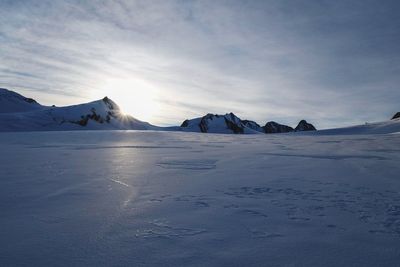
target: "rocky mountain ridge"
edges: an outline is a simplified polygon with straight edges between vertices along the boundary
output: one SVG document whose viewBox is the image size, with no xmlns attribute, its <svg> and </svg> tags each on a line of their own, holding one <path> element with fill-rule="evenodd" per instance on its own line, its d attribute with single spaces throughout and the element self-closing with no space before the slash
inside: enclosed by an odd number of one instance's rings
<svg viewBox="0 0 400 267">
<path fill-rule="evenodd" d="M 192 119 L 188 119 L 184 121 L 181 125 L 182 131 L 191 131 L 207 133 L 232 133 L 236 134 L 251 133 L 281 133 L 305 131 L 315 131 L 316 129 L 313 125 L 302 119 L 295 128 L 272 121 L 266 123 L 265 126 L 261 126 L 257 123 L 253 121 L 249 120 L 242 120 L 232 113 L 228 113 L 224 115 L 214 114 L 208 114 L 202 117 Z"/>
</svg>

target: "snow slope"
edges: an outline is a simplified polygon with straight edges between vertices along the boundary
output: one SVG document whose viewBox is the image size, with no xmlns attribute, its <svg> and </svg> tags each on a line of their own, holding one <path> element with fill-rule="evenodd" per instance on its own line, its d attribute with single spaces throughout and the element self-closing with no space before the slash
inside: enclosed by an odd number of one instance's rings
<svg viewBox="0 0 400 267">
<path fill-rule="evenodd" d="M 44 108 L 43 106 L 42 106 L 34 100 L 30 98 L 27 98 L 15 92 L 2 88 L 0 88 L 0 114 L 2 113 L 6 113 L 23 112 L 32 111 Z"/>
<path fill-rule="evenodd" d="M 370 123 L 362 125 L 353 126 L 349 127 L 332 129 L 322 130 L 315 132 L 315 134 L 326 135 L 348 135 L 371 134 L 383 134 L 396 133 L 400 133 L 400 118 L 396 119 L 393 119 L 389 121 L 378 122 L 374 123 Z"/>
<path fill-rule="evenodd" d="M 248 135 L 203 134 L 179 132 L 129 131 L 74 131 L 76 132 L 0 133 L 0 266 L 397 266 L 400 261 L 400 135 L 318 135 L 314 134 Z"/>
<path fill-rule="evenodd" d="M 42 106 L 36 103 L 35 107 L 24 112 L 8 112 L 0 113 L 0 131 L 35 131 L 70 130 L 115 130 L 120 129 L 155 130 L 159 128 L 148 123 L 136 119 L 131 116 L 122 114 L 118 105 L 106 96 L 104 99 L 83 104 L 63 107 L 48 107 Z M 19 105 L 12 105 L 13 108 L 7 107 L 14 111 L 16 107 L 20 110 L 22 110 Z"/>
</svg>

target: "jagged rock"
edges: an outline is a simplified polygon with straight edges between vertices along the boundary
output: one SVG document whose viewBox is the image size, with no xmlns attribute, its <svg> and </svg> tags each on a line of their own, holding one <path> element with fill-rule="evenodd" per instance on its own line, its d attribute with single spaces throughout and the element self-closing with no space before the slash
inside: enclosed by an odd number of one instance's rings
<svg viewBox="0 0 400 267">
<path fill-rule="evenodd" d="M 232 113 L 222 115 L 212 114 L 210 113 L 202 117 L 192 119 L 188 119 L 183 122 L 180 127 L 183 131 L 197 132 L 208 133 L 233 133 L 237 134 L 252 133 L 284 133 L 291 132 L 295 131 L 292 127 L 285 125 L 272 121 L 268 122 L 265 126 L 261 127 L 260 125 L 253 121 L 249 120 L 242 120 L 236 116 Z M 296 131 L 306 131 L 316 130 L 314 126 L 308 123 L 303 119 L 296 128 Z"/>
<path fill-rule="evenodd" d="M 37 101 L 31 98 L 25 98 L 24 100 L 29 103 L 34 103 L 38 104 Z"/>
<path fill-rule="evenodd" d="M 244 127 L 241 125 L 239 125 L 231 120 L 227 119 L 229 118 L 224 117 L 224 119 L 228 129 L 230 129 L 236 134 L 243 134 L 244 132 Z"/>
<path fill-rule="evenodd" d="M 119 110 L 119 106 L 113 101 L 106 96 L 107 97 L 105 97 L 101 100 L 107 105 L 110 110 Z"/>
<path fill-rule="evenodd" d="M 186 119 L 181 125 L 180 127 L 188 127 L 189 123 L 189 120 Z"/>
<path fill-rule="evenodd" d="M 189 120 L 185 120 L 181 125 L 182 130 L 186 131 L 190 131 L 208 133 L 230 133 L 241 134 L 245 133 L 246 126 L 242 122 L 239 118 L 232 113 L 227 114 L 223 115 L 213 114 L 210 113 L 202 117 Z"/>
<path fill-rule="evenodd" d="M 313 125 L 309 123 L 305 120 L 301 120 L 297 126 L 296 125 L 295 131 L 315 131 L 316 129 Z"/>
<path fill-rule="evenodd" d="M 281 133 L 292 132 L 295 130 L 291 127 L 286 125 L 280 124 L 276 122 L 272 121 L 268 122 L 267 122 L 265 126 L 263 128 L 265 133 Z"/>
<path fill-rule="evenodd" d="M 96 113 L 96 109 L 94 108 L 91 109 L 92 114 L 83 115 L 81 116 L 81 120 L 77 121 L 69 121 L 69 122 L 78 124 L 81 126 L 86 126 L 89 120 L 92 120 L 97 122 L 101 124 L 105 121 L 108 123 L 110 122 L 110 117 L 109 113 L 111 112 L 108 112 L 105 119 L 100 115 Z M 64 123 L 65 121 L 61 122 Z"/>
<path fill-rule="evenodd" d="M 206 116 L 202 117 L 200 122 L 198 126 L 199 126 L 201 132 L 206 133 L 208 132 L 208 120 L 213 120 L 214 116 L 218 118 L 219 118 L 219 115 L 207 114 Z"/>
<path fill-rule="evenodd" d="M 392 120 L 400 118 L 400 112 L 397 112 L 392 118 Z"/>
</svg>

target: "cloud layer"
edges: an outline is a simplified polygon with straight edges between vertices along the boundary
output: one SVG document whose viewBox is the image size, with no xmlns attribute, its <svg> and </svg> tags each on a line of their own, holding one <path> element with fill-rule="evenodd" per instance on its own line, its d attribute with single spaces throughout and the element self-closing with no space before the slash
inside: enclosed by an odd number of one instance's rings
<svg viewBox="0 0 400 267">
<path fill-rule="evenodd" d="M 210 112 L 214 113 L 235 112 L 239 117 L 254 119 L 260 123 L 273 120 L 293 125 L 302 118 L 312 121 L 320 128 L 340 126 L 367 121 L 384 120 L 400 109 L 400 53 L 399 49 L 400 31 L 400 5 L 395 1 L 222 1 L 109 1 L 105 0 L 81 1 L 10 1 L 0 1 L 0 86 L 17 90 L 44 103 L 62 105 L 101 98 L 105 94 L 135 104 L 145 95 L 152 111 L 150 122 L 165 125 L 178 124 L 184 119 Z M 142 119 L 139 114 L 131 114 Z"/>
</svg>

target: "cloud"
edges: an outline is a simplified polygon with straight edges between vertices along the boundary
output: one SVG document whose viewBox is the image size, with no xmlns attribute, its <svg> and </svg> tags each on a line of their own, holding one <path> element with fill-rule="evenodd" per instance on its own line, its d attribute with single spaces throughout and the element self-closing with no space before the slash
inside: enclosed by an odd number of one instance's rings
<svg viewBox="0 0 400 267">
<path fill-rule="evenodd" d="M 400 54 L 398 49 L 400 22 L 398 15 L 400 7 L 395 1 L 317 1 L 154 1 L 43 1 L 1 1 L 0 6 L 0 86 L 18 90 L 60 105 L 92 100 L 93 96 L 109 90 L 112 97 L 114 88 L 103 88 L 109 79 L 138 81 L 138 85 L 146 84 L 145 88 L 128 88 L 133 98 L 148 87 L 155 92 L 154 100 L 159 108 L 150 121 L 159 124 L 178 124 L 184 119 L 210 112 L 236 112 L 240 117 L 254 119 L 262 124 L 269 120 L 275 120 L 294 125 L 299 119 L 306 118 L 320 127 L 340 126 L 360 122 L 386 119 L 397 110 L 400 97 L 399 82 L 399 64 Z"/>
</svg>

